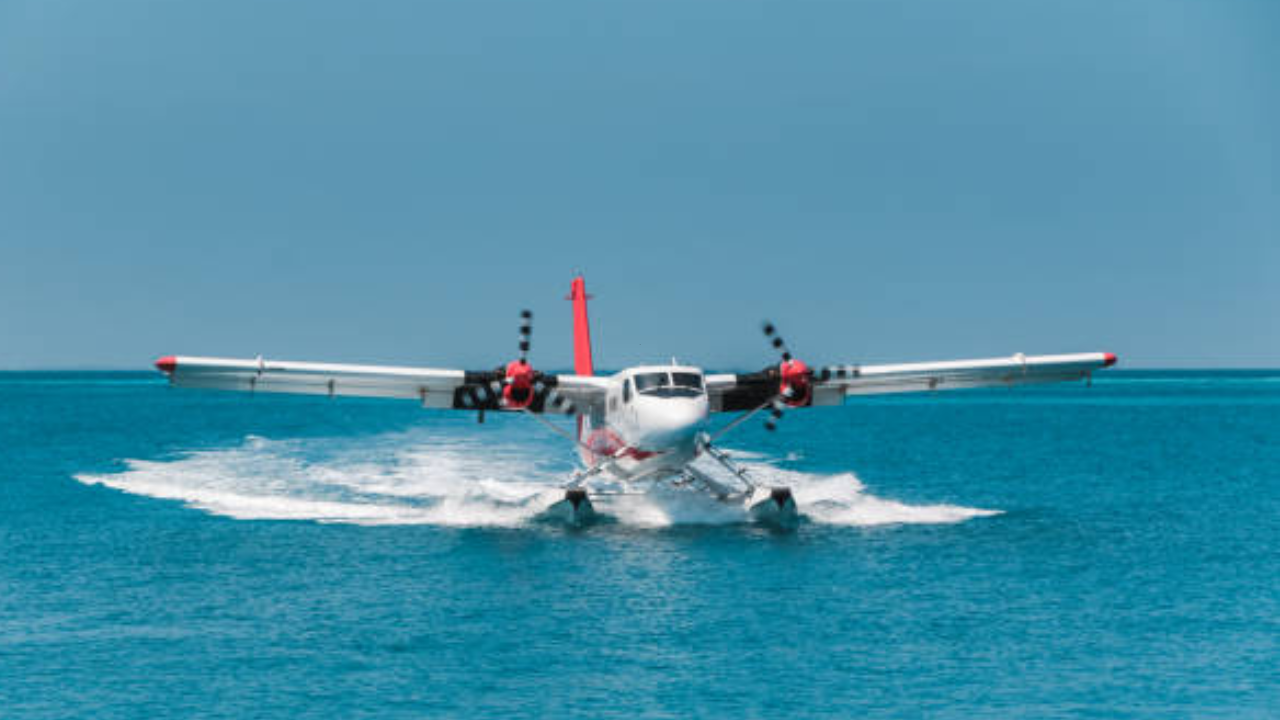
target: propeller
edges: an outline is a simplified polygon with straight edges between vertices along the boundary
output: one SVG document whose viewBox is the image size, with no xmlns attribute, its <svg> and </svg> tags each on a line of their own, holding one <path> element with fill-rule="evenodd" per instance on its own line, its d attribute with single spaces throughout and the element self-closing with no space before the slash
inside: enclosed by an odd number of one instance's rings
<svg viewBox="0 0 1280 720">
<path fill-rule="evenodd" d="M 494 397 L 499 398 L 503 409 L 527 411 L 540 400 L 543 408 L 549 407 L 559 413 L 572 414 L 577 411 L 571 401 L 555 390 L 555 379 L 534 370 L 529 361 L 534 313 L 526 309 L 521 311 L 518 345 L 519 356 L 500 370 L 501 380 L 495 380 L 490 384 Z"/>
<path fill-rule="evenodd" d="M 778 366 L 779 388 L 777 394 L 770 403 L 769 417 L 765 420 L 765 428 L 770 431 L 775 431 L 787 407 L 797 407 L 809 404 L 812 394 L 813 371 L 792 355 L 785 341 L 772 323 L 766 321 L 761 328 L 774 349 L 780 353 L 781 361 Z"/>
<path fill-rule="evenodd" d="M 519 358 L 507 364 L 500 387 L 503 406 L 512 409 L 524 409 L 531 405 L 535 397 L 534 386 L 536 374 L 528 361 L 528 355 L 531 345 L 532 321 L 532 312 L 526 309 L 521 311 L 521 322 L 519 334 Z M 494 385 L 500 385 L 495 381 Z"/>
</svg>

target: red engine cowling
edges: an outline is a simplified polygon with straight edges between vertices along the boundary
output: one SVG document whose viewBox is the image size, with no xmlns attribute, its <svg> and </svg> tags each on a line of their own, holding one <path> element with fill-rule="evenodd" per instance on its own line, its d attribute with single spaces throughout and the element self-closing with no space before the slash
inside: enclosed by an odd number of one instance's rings
<svg viewBox="0 0 1280 720">
<path fill-rule="evenodd" d="M 791 359 L 780 363 L 779 368 L 781 380 L 779 389 L 783 402 L 792 407 L 797 407 L 809 404 L 812 392 L 811 372 L 803 362 L 797 359 Z"/>
<path fill-rule="evenodd" d="M 504 408 L 517 410 L 526 408 L 533 402 L 535 393 L 533 387 L 535 375 L 532 365 L 520 360 L 514 360 L 507 365 L 505 371 L 505 381 L 502 393 Z"/>
</svg>

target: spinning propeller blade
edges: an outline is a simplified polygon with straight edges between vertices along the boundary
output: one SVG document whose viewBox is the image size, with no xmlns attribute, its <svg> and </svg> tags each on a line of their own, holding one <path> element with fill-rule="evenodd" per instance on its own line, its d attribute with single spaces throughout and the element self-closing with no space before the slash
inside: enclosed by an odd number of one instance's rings
<svg viewBox="0 0 1280 720">
<path fill-rule="evenodd" d="M 773 348 L 779 351 L 784 362 L 790 361 L 792 357 L 785 342 L 777 332 L 775 327 L 771 322 L 765 321 L 762 328 L 766 338 L 770 339 Z"/>
<path fill-rule="evenodd" d="M 773 323 L 766 321 L 762 325 L 762 330 L 765 336 L 769 340 L 772 347 L 779 352 L 783 362 L 790 361 L 792 357 L 788 347 Z M 769 414 L 765 421 L 764 425 L 767 431 L 772 432 L 777 431 L 777 424 L 784 416 L 784 405 L 776 398 L 769 403 Z"/>
<path fill-rule="evenodd" d="M 781 420 L 784 414 L 783 408 L 783 404 L 775 398 L 770 404 L 769 417 L 766 418 L 765 423 L 766 430 L 773 432 L 777 430 L 777 422 Z"/>
<path fill-rule="evenodd" d="M 519 332 L 519 361 L 523 366 L 528 364 L 528 355 L 531 345 L 532 319 L 532 312 L 527 309 L 521 311 L 521 324 Z"/>
</svg>

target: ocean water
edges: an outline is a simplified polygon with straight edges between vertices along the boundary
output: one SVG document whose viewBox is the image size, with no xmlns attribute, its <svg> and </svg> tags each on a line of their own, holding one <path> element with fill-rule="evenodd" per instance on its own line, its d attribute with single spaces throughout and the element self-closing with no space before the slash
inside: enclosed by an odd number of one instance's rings
<svg viewBox="0 0 1280 720">
<path fill-rule="evenodd" d="M 170 389 L 153 373 L 0 373 L 0 718 L 493 717 L 1280 717 L 1280 372 L 1109 372 L 1084 385 L 858 400 L 844 407 L 789 413 L 775 435 L 751 421 L 725 441 L 755 475 L 793 486 L 805 517 L 796 532 L 777 532 L 743 523 L 740 511 L 685 495 L 619 501 L 606 522 L 578 531 L 536 517 L 574 461 L 566 442 L 527 418 L 498 416 L 478 427 L 472 417 L 417 409 L 412 403 L 242 395 Z"/>
</svg>

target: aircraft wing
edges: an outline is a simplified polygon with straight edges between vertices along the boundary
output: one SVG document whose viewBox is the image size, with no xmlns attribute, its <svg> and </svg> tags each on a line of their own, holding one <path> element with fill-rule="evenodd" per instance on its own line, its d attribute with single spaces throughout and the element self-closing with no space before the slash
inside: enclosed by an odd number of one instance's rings
<svg viewBox="0 0 1280 720">
<path fill-rule="evenodd" d="M 1116 355 L 1100 352 L 1060 355 L 1025 356 L 1021 354 L 1000 358 L 895 364 L 830 366 L 814 370 L 810 405 L 838 405 L 848 396 L 922 392 L 1080 380 L 1088 377 L 1093 371 L 1114 365 Z M 707 386 L 713 411 L 731 412 L 756 408 L 777 396 L 781 384 L 778 368 L 772 367 L 756 373 L 711 375 L 707 377 Z"/>
<path fill-rule="evenodd" d="M 393 366 L 280 361 L 262 359 L 235 359 L 170 355 L 157 361 L 156 366 L 169 377 L 171 384 L 182 387 L 278 393 L 409 399 L 418 401 L 423 407 L 466 410 L 501 410 L 502 369 L 482 371 Z M 594 404 L 603 402 L 605 389 L 599 378 L 536 373 L 534 385 L 534 398 L 528 407 L 529 411 L 567 414 L 584 412 Z"/>
</svg>

